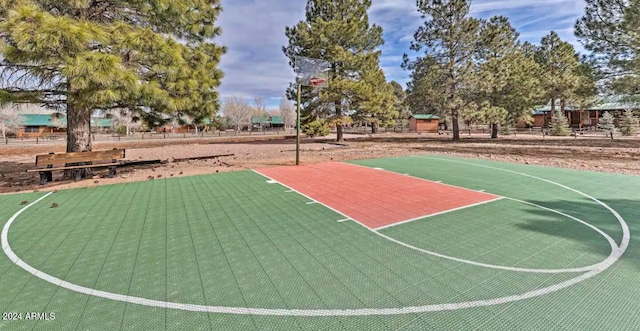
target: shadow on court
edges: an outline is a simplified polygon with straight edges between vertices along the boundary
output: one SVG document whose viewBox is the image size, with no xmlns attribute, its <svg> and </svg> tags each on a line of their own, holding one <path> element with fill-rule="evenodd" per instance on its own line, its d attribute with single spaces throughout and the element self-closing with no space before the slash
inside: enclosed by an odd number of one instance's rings
<svg viewBox="0 0 640 331">
<path fill-rule="evenodd" d="M 576 232 L 576 225 L 574 220 L 553 221 L 541 220 L 548 215 L 548 211 L 529 206 L 524 209 L 527 216 L 526 224 L 516 225 L 521 229 L 582 243 L 587 249 L 596 248 L 597 252 L 607 252 L 602 259 L 607 257 L 610 251 L 609 246 L 605 239 L 599 235 L 593 235 L 594 230 L 582 225 L 583 229 Z M 610 236 L 620 245 L 623 235 L 622 227 L 615 216 L 602 206 L 592 201 L 578 202 L 569 203 L 564 201 L 551 202 L 547 201 L 527 201 L 529 202 L 562 212 L 582 220 L 598 228 Z M 601 199 L 601 201 L 617 211 L 626 222 L 629 227 L 631 236 L 629 246 L 620 260 L 631 265 L 640 271 L 640 231 L 640 201 L 623 199 Z"/>
</svg>

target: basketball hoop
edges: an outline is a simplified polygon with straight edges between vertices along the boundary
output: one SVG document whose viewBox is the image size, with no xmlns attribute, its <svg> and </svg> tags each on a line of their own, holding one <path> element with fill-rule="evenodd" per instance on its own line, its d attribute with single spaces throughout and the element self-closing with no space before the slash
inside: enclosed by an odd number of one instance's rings
<svg viewBox="0 0 640 331">
<path fill-rule="evenodd" d="M 309 81 L 309 82 L 312 87 L 316 87 L 326 82 L 326 79 L 318 77 L 311 77 Z"/>
<path fill-rule="evenodd" d="M 324 61 L 325 60 L 303 57 L 295 57 L 294 70 L 296 74 L 296 83 L 303 86 L 309 86 L 315 88 L 315 89 L 328 87 L 329 76 L 328 74 L 331 68 L 330 62 Z"/>
</svg>

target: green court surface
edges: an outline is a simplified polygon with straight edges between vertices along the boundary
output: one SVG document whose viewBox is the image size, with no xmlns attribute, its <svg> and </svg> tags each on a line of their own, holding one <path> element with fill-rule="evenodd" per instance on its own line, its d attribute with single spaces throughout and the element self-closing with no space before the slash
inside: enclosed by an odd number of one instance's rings
<svg viewBox="0 0 640 331">
<path fill-rule="evenodd" d="M 0 310 L 5 318 L 21 316 L 22 320 L 0 321 L 1 330 L 372 330 L 640 330 L 640 239 L 640 177 L 607 174 L 435 156 L 420 156 L 352 162 L 365 166 L 497 195 L 503 199 L 373 231 L 337 212 L 252 171 L 159 180 L 80 189 L 0 196 L 0 222 L 3 226 L 3 252 L 0 257 Z M 31 312 L 48 314 L 55 313 L 55 320 L 26 320 Z"/>
</svg>

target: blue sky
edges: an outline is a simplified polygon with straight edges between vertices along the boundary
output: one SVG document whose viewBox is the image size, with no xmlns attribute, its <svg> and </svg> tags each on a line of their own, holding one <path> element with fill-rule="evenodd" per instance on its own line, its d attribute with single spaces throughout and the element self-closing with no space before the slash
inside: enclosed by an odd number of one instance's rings
<svg viewBox="0 0 640 331">
<path fill-rule="evenodd" d="M 225 74 L 220 91 L 222 98 L 236 96 L 252 100 L 256 96 L 262 96 L 271 108 L 277 108 L 287 86 L 293 79 L 293 72 L 281 49 L 287 42 L 284 32 L 286 26 L 291 26 L 304 19 L 305 0 L 221 0 L 224 10 L 217 23 L 222 28 L 223 34 L 215 41 L 229 48 L 220 65 Z M 584 0 L 472 0 L 472 16 L 486 18 L 496 15 L 507 16 L 521 34 L 521 40 L 538 44 L 543 36 L 554 30 L 565 40 L 574 44 L 579 51 L 583 49 L 573 34 L 573 27 L 577 19 L 583 14 L 585 5 Z M 372 0 L 372 7 L 369 12 L 370 21 L 379 25 L 384 29 L 385 44 L 381 48 L 382 52 L 381 63 L 388 80 L 396 80 L 404 86 L 408 79 L 408 73 L 400 68 L 403 53 L 417 54 L 409 50 L 409 44 L 417 27 L 423 22 L 416 10 L 415 0 Z"/>
</svg>

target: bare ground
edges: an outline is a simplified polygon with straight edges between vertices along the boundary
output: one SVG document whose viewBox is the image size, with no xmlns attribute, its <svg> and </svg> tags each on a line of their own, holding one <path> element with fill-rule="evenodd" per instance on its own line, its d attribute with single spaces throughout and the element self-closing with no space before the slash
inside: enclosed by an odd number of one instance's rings
<svg viewBox="0 0 640 331">
<path fill-rule="evenodd" d="M 640 175 L 640 138 L 610 140 L 602 137 L 554 138 L 524 135 L 496 140 L 488 139 L 484 136 L 465 136 L 461 142 L 452 142 L 448 136 L 406 134 L 384 134 L 376 136 L 350 136 L 346 142 L 337 144 L 328 139 L 305 139 L 301 147 L 301 159 L 303 164 L 331 161 L 339 161 L 424 154 L 436 154 L 528 164 L 594 171 Z M 43 187 L 38 185 L 38 173 L 25 173 L 33 167 L 36 154 L 64 151 L 64 144 L 44 145 L 0 146 L 0 193 L 10 193 L 45 189 L 49 190 L 91 186 L 232 171 L 282 165 L 293 165 L 295 161 L 295 141 L 281 138 L 270 138 L 266 140 L 250 140 L 203 140 L 115 142 L 96 144 L 94 150 L 113 148 L 126 148 L 127 160 L 163 160 L 161 164 L 121 167 L 115 179 L 105 178 L 106 171 L 96 171 L 94 178 L 75 182 L 61 179 L 61 172 L 54 173 L 54 181 Z M 217 155 L 234 154 L 216 159 L 175 162 L 174 159 Z"/>
</svg>

